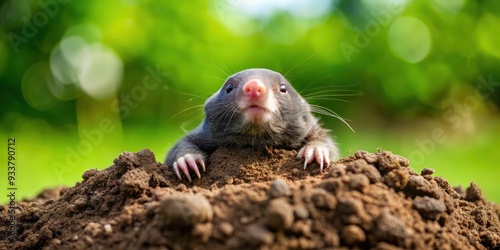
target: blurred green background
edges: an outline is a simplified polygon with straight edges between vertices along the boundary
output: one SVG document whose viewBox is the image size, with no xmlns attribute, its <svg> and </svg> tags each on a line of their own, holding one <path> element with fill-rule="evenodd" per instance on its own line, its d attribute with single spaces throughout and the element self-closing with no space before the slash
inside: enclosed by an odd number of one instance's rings
<svg viewBox="0 0 500 250">
<path fill-rule="evenodd" d="M 74 185 L 86 169 L 108 167 L 121 152 L 149 148 L 155 153 L 158 161 L 163 161 L 167 150 L 182 136 L 201 121 L 204 100 L 217 91 L 227 76 L 247 68 L 263 67 L 282 72 L 311 103 L 329 108 L 349 121 L 355 133 L 336 118 L 319 115 L 327 128 L 333 130 L 344 157 L 358 150 L 376 151 L 380 147 L 411 159 L 411 167 L 418 171 L 425 167 L 433 168 L 453 185 L 468 186 L 471 181 L 476 182 L 488 199 L 500 203 L 500 190 L 497 157 L 500 138 L 499 106 L 500 102 L 500 1 L 438 0 L 425 1 L 371 0 L 253 1 L 249 0 L 177 1 L 134 0 L 86 1 L 62 0 L 11 0 L 0 3 L 1 26 L 0 57 L 0 158 L 4 164 L 0 174 L 1 202 L 7 202 L 7 138 L 15 138 L 18 198 L 31 198 L 45 188 L 61 185 Z"/>
</svg>

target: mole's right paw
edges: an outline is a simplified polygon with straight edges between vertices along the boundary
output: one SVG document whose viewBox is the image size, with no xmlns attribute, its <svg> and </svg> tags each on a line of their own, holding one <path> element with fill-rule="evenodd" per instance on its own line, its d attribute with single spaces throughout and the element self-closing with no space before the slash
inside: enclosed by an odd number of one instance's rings
<svg viewBox="0 0 500 250">
<path fill-rule="evenodd" d="M 306 169 L 308 164 L 310 164 L 314 159 L 320 166 L 320 171 L 323 171 L 323 168 L 324 164 L 328 167 L 330 163 L 330 153 L 328 147 L 323 144 L 319 143 L 311 143 L 307 145 L 306 145 L 298 151 L 297 158 L 304 158 L 304 170 Z"/>
<path fill-rule="evenodd" d="M 199 179 L 201 176 L 197 164 L 201 165 L 203 171 L 205 172 L 206 169 L 204 161 L 204 157 L 200 154 L 187 154 L 183 156 L 179 158 L 178 158 L 176 162 L 174 162 L 173 167 L 174 171 L 178 177 L 178 178 L 182 180 L 182 177 L 180 173 L 179 168 L 183 172 L 187 179 L 188 179 L 190 183 L 192 180 L 189 173 L 189 168 L 190 168 L 195 172 Z"/>
</svg>

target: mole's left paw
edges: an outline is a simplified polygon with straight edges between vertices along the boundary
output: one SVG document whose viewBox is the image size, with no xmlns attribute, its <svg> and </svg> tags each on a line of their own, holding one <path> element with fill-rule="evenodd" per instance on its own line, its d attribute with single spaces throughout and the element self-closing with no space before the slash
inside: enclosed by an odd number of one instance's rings
<svg viewBox="0 0 500 250">
<path fill-rule="evenodd" d="M 297 155 L 297 158 L 304 158 L 304 170 L 306 169 L 308 164 L 310 164 L 315 158 L 315 160 L 320 166 L 320 170 L 322 171 L 323 169 L 324 163 L 326 167 L 328 167 L 330 163 L 330 153 L 328 147 L 321 144 L 317 144 L 313 145 L 306 145 L 300 149 Z"/>
<path fill-rule="evenodd" d="M 176 174 L 181 181 L 182 179 L 181 174 L 179 170 L 181 170 L 184 174 L 190 183 L 192 180 L 188 169 L 192 169 L 196 174 L 198 178 L 202 178 L 198 169 L 198 164 L 201 166 L 203 171 L 207 170 L 206 169 L 204 161 L 204 157 L 200 154 L 187 154 L 183 156 L 177 159 L 177 160 L 173 165 L 173 169 Z"/>
</svg>

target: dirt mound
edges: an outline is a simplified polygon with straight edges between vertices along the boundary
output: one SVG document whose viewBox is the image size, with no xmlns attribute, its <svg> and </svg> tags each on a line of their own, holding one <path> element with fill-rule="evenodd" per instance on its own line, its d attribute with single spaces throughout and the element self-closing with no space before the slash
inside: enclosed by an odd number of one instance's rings
<svg viewBox="0 0 500 250">
<path fill-rule="evenodd" d="M 421 175 L 409 169 L 409 160 L 386 151 L 375 154 L 361 151 L 334 164 L 327 171 L 319 172 L 319 167 L 312 165 L 304 172 L 301 160 L 295 159 L 296 151 L 270 149 L 266 152 L 256 153 L 241 149 L 223 148 L 212 154 L 207 171 L 200 180 L 189 183 L 179 181 L 167 167 L 157 162 L 152 152 L 145 150 L 135 153 L 124 152 L 114 161 L 114 165 L 102 171 L 88 170 L 83 175 L 83 181 L 70 188 L 47 190 L 31 201 L 19 202 L 16 212 L 17 238 L 13 243 L 3 239 L 3 245 L 18 249 L 281 249 L 287 248 L 324 249 L 355 248 L 398 249 L 500 249 L 500 228 L 498 208 L 484 199 L 478 187 L 474 183 L 464 191 L 452 188 L 444 178 L 432 176 L 433 169 L 424 169 Z M 7 211 L 9 206 L 1 206 L 0 231 L 5 237 L 10 222 Z"/>
</svg>

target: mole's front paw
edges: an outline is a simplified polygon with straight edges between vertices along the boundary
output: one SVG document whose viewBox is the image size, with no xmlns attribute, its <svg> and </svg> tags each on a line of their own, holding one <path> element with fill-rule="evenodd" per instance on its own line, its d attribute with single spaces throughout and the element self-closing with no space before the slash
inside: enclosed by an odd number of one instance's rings
<svg viewBox="0 0 500 250">
<path fill-rule="evenodd" d="M 327 168 L 328 167 L 330 162 L 330 154 L 329 149 L 328 147 L 321 144 L 315 144 L 313 145 L 306 145 L 300 149 L 297 155 L 297 158 L 304 158 L 304 170 L 306 169 L 308 164 L 310 164 L 315 158 L 316 162 L 320 165 L 320 171 L 322 171 L 325 163 Z"/>
<path fill-rule="evenodd" d="M 189 181 L 190 182 L 192 181 L 189 172 L 189 168 L 193 170 L 200 179 L 201 177 L 198 167 L 198 163 L 201 166 L 204 173 L 206 169 L 204 161 L 204 157 L 200 154 L 187 154 L 177 159 L 177 161 L 173 163 L 173 168 L 178 178 L 182 180 L 182 177 L 179 170 L 180 169 L 184 174 Z"/>
</svg>

